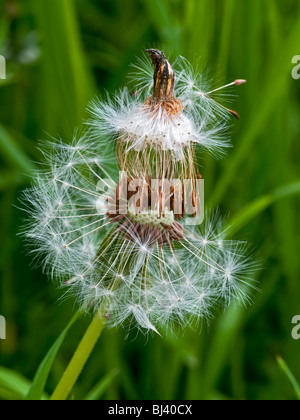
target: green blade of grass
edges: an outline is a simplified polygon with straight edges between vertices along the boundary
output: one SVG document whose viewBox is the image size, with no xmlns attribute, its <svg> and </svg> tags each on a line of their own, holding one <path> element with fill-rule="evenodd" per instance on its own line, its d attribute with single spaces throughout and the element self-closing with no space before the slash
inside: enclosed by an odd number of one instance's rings
<svg viewBox="0 0 300 420">
<path fill-rule="evenodd" d="M 26 155 L 19 146 L 15 142 L 7 130 L 0 124 L 0 152 L 5 159 L 9 162 L 11 166 L 17 170 L 22 174 L 27 175 L 34 175 L 34 166 Z"/>
<path fill-rule="evenodd" d="M 203 380 L 205 392 L 205 398 L 210 399 L 214 391 L 217 380 L 224 365 L 232 344 L 242 324 L 242 319 L 246 309 L 245 306 L 239 305 L 232 305 L 224 314 L 217 324 L 213 338 L 209 348 L 208 357 L 206 362 L 203 376 Z"/>
<path fill-rule="evenodd" d="M 161 38 L 165 40 L 165 42 L 172 43 L 175 49 L 178 49 L 180 41 L 180 26 L 175 24 L 176 20 L 173 11 L 168 2 L 164 0 L 145 0 L 144 5 L 149 14 L 151 20 L 153 25 L 156 29 Z"/>
<path fill-rule="evenodd" d="M 222 23 L 222 28 L 220 41 L 219 60 L 218 59 L 220 69 L 222 69 L 222 72 L 225 72 L 227 67 L 229 56 L 231 46 L 230 46 L 232 30 L 232 26 L 234 13 L 236 6 L 236 0 L 227 1 L 224 13 L 225 13 L 223 22 Z"/>
<path fill-rule="evenodd" d="M 100 380 L 98 384 L 92 389 L 84 399 L 89 401 L 98 400 L 101 398 L 106 391 L 117 376 L 119 374 L 119 370 L 117 369 L 113 369 L 113 370 Z"/>
<path fill-rule="evenodd" d="M 277 362 L 282 371 L 283 371 L 290 382 L 297 396 L 298 400 L 300 400 L 300 386 L 290 369 L 287 364 L 282 358 L 281 356 L 277 356 Z"/>
<path fill-rule="evenodd" d="M 18 373 L 9 369 L 0 366 L 0 396 L 10 399 L 16 399 L 20 400 L 24 399 L 31 385 L 30 381 Z"/>
<path fill-rule="evenodd" d="M 260 213 L 262 212 L 277 201 L 300 193 L 300 181 L 298 181 L 279 188 L 272 193 L 259 198 L 255 200 L 251 203 L 247 205 L 236 214 L 233 218 L 232 222 L 230 222 L 227 224 L 231 227 L 226 231 L 231 234 L 236 232 L 242 228 Z"/>
<path fill-rule="evenodd" d="M 86 65 L 86 60 L 80 38 L 80 32 L 75 9 L 75 4 L 73 0 L 46 0 L 34 2 L 34 15 L 41 38 L 41 44 L 43 51 L 43 59 L 40 66 L 42 83 L 42 88 L 39 92 L 41 96 L 39 101 L 45 105 L 37 111 L 41 112 L 41 122 L 44 130 L 55 136 L 57 132 L 72 136 L 76 126 L 81 123 L 87 102 L 91 99 L 94 88 L 92 79 Z"/>
<path fill-rule="evenodd" d="M 68 332 L 73 325 L 80 316 L 80 312 L 77 312 L 64 330 L 57 339 L 46 355 L 39 367 L 36 374 L 31 387 L 25 400 L 40 400 L 42 396 L 49 374 L 57 354 Z"/>
</svg>

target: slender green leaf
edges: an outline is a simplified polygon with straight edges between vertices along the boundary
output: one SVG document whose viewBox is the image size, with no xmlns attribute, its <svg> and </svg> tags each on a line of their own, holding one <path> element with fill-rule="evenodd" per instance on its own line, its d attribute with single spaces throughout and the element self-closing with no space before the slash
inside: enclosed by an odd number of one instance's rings
<svg viewBox="0 0 300 420">
<path fill-rule="evenodd" d="M 214 334 L 210 346 L 210 350 L 208 354 L 208 360 L 206 361 L 203 380 L 205 388 L 205 394 L 206 398 L 211 398 L 215 386 L 226 360 L 231 347 L 233 344 L 237 333 L 241 326 L 243 317 L 246 307 L 239 305 L 232 305 L 226 312 L 219 321 L 214 330 Z"/>
<path fill-rule="evenodd" d="M 30 381 L 18 373 L 9 369 L 0 366 L 0 396 L 11 399 L 20 399 L 20 400 L 24 399 L 31 385 Z"/>
<path fill-rule="evenodd" d="M 74 315 L 74 316 L 70 322 L 52 346 L 40 365 L 38 369 L 34 379 L 31 387 L 25 400 L 40 400 L 42 396 L 49 374 L 57 354 L 68 332 L 72 326 L 80 316 L 80 311 Z"/>
<path fill-rule="evenodd" d="M 14 141 L 11 136 L 5 128 L 0 124 L 0 154 L 16 169 L 20 172 L 25 175 L 34 175 L 34 166 L 29 159 L 18 145 Z"/>
<path fill-rule="evenodd" d="M 103 378 L 101 380 L 89 393 L 85 398 L 85 400 L 99 400 L 103 395 L 109 387 L 113 381 L 119 373 L 119 369 L 114 369 L 110 372 Z"/>
<path fill-rule="evenodd" d="M 93 84 L 91 76 L 87 68 L 86 61 L 81 41 L 75 4 L 74 0 L 45 0 L 42 2 L 38 1 L 34 2 L 34 17 L 42 39 L 43 57 L 40 68 L 41 74 L 42 88 L 39 92 L 41 101 L 45 104 L 39 110 L 44 130 L 52 135 L 56 136 L 58 132 L 72 137 L 76 127 L 80 124 L 85 112 L 87 102 L 92 98 Z"/>
<path fill-rule="evenodd" d="M 272 193 L 259 198 L 248 204 L 235 215 L 232 221 L 228 223 L 230 227 L 228 231 L 232 234 L 236 232 L 248 223 L 267 208 L 279 200 L 292 196 L 296 194 L 300 194 L 300 181 L 298 181 L 279 188 Z"/>
<path fill-rule="evenodd" d="M 300 386 L 295 377 L 288 366 L 286 362 L 279 356 L 277 356 L 277 362 L 280 367 L 287 377 L 291 384 L 296 394 L 298 399 L 300 400 Z"/>
</svg>

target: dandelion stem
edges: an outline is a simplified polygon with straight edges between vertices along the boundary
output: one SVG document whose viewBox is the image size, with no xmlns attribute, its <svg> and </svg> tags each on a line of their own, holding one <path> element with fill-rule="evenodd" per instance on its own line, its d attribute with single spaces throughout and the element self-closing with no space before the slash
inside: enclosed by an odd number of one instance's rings
<svg viewBox="0 0 300 420">
<path fill-rule="evenodd" d="M 50 399 L 51 400 L 62 401 L 67 399 L 72 389 L 79 377 L 98 340 L 104 328 L 106 321 L 103 314 L 103 310 L 99 310 L 92 321 L 74 354 L 72 359 L 65 371 L 53 394 Z"/>
</svg>

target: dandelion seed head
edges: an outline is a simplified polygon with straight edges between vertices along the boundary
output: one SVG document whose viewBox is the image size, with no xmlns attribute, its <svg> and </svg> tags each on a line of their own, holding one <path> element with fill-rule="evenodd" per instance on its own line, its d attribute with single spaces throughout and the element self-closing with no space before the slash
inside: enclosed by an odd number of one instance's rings
<svg viewBox="0 0 300 420">
<path fill-rule="evenodd" d="M 143 225 L 159 226 L 162 229 L 163 224 L 171 227 L 173 224 L 175 219 L 174 217 L 174 213 L 171 211 L 166 211 L 162 216 L 161 214 L 158 218 L 158 214 L 157 211 L 153 210 L 143 211 L 137 214 L 136 214 L 134 210 L 129 209 L 128 213 L 134 222 L 137 222 Z"/>
<path fill-rule="evenodd" d="M 87 311 L 97 311 L 104 307 L 108 326 L 137 326 L 143 331 L 159 332 L 160 328 L 182 327 L 211 318 L 215 305 L 226 305 L 235 299 L 245 302 L 249 301 L 249 291 L 254 288 L 251 273 L 255 268 L 244 243 L 229 241 L 219 214 L 206 217 L 202 226 L 188 226 L 182 214 L 175 211 L 173 191 L 169 206 L 163 206 L 164 199 L 160 197 L 154 211 L 151 200 L 146 200 L 141 208 L 129 205 L 122 211 L 123 203 L 118 193 L 122 181 L 115 176 L 117 166 L 108 149 L 115 139 L 117 161 L 120 169 L 129 171 L 129 181 L 142 179 L 146 190 L 151 190 L 150 185 L 154 175 L 161 175 L 161 179 L 172 179 L 180 171 L 180 176 L 191 174 L 196 177 L 194 146 L 199 145 L 217 155 L 229 145 L 222 136 L 228 124 L 228 112 L 212 99 L 213 94 L 203 76 L 194 71 L 187 61 L 181 57 L 174 64 L 174 70 L 161 51 L 149 50 L 153 63 L 140 61 L 133 71 L 143 73 L 137 81 L 137 93 L 132 96 L 126 87 L 105 100 L 94 101 L 89 108 L 92 115 L 86 135 L 77 134 L 69 145 L 60 140 L 47 143 L 43 151 L 47 166 L 35 177 L 32 188 L 24 192 L 23 202 L 29 218 L 24 230 L 32 255 L 48 275 L 64 287 L 64 297 L 69 294 L 77 299 L 78 304 Z M 157 65 L 157 59 L 169 76 L 167 86 Z M 153 64 L 159 88 L 153 89 Z M 131 190 L 127 187 L 127 195 Z"/>
</svg>

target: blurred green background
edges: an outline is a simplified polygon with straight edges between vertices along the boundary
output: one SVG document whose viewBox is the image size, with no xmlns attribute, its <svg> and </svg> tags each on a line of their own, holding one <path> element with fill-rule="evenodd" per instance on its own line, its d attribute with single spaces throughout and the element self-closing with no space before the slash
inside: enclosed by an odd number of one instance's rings
<svg viewBox="0 0 300 420">
<path fill-rule="evenodd" d="M 60 301 L 61 291 L 43 275 L 39 268 L 33 268 L 22 238 L 18 236 L 24 215 L 17 207 L 21 190 L 28 185 L 41 159 L 37 146 L 39 140 L 60 136 L 67 142 L 86 116 L 85 106 L 95 95 L 121 87 L 128 81 L 129 65 L 147 47 L 156 47 L 166 51 L 172 60 L 180 53 L 194 64 L 198 58 L 204 70 L 209 69 L 213 88 L 240 77 L 247 79 L 249 83 L 239 89 L 234 108 L 241 114 L 241 121 L 234 123 L 233 136 L 234 147 L 222 162 L 205 155 L 201 156 L 202 172 L 206 182 L 206 205 L 212 208 L 219 206 L 234 224 L 232 230 L 236 238 L 249 240 L 259 252 L 263 268 L 257 275 L 261 291 L 253 295 L 253 304 L 248 307 L 232 307 L 225 312 L 220 311 L 209 325 L 204 323 L 200 330 L 188 330 L 177 336 L 155 337 L 132 333 L 128 337 L 123 329 L 105 331 L 74 390 L 74 397 L 81 400 L 100 380 L 103 385 L 97 399 L 296 399 L 297 394 L 276 360 L 277 354 L 283 357 L 296 378 L 300 380 L 300 342 L 292 339 L 292 317 L 300 314 L 300 294 L 299 259 L 300 231 L 299 225 L 300 159 L 300 81 L 292 78 L 292 57 L 300 53 L 300 2 L 296 0 L 1 0 L 0 5 L 0 54 L 7 58 L 7 79 L 0 82 L 0 312 L 7 319 L 7 340 L 0 343 L 0 399 L 23 397 L 44 355 L 71 318 L 75 308 L 72 300 Z M 69 333 L 54 363 L 46 388 L 47 393 L 52 392 L 89 321 L 88 317 L 78 321 Z M 15 382 L 19 391 L 10 389 L 9 381 Z"/>
</svg>

